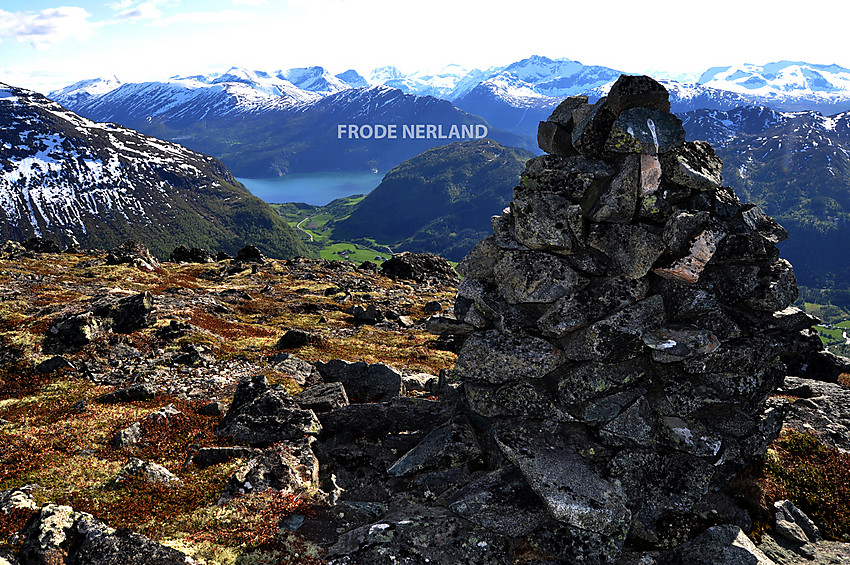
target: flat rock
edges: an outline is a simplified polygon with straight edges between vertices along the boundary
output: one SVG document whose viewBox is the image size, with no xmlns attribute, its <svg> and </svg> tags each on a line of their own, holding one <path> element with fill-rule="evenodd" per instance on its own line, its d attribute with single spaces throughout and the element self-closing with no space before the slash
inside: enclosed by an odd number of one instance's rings
<svg viewBox="0 0 850 565">
<path fill-rule="evenodd" d="M 529 485 L 541 498 L 553 518 L 571 526 L 599 534 L 613 536 L 620 535 L 627 531 L 631 515 L 626 506 L 626 499 L 620 486 L 604 479 L 597 470 L 583 460 L 576 451 L 576 447 L 557 435 L 529 428 L 503 428 L 495 434 L 497 444 L 506 457 L 519 468 Z"/>
<path fill-rule="evenodd" d="M 589 246 L 601 252 L 608 257 L 625 276 L 634 279 L 644 277 L 666 249 L 661 237 L 640 225 L 627 224 L 596 224 L 591 227 L 587 239 Z"/>
<path fill-rule="evenodd" d="M 671 552 L 662 556 L 658 561 L 658 565 L 776 565 L 773 561 L 757 548 L 738 526 L 728 525 L 710 527 L 699 536 L 681 545 Z"/>
<path fill-rule="evenodd" d="M 688 142 L 661 157 L 662 170 L 664 179 L 676 184 L 701 191 L 709 191 L 718 188 L 722 181 L 722 162 L 716 155 L 711 145 L 703 141 Z"/>
<path fill-rule="evenodd" d="M 520 537 L 528 535 L 546 522 L 549 518 L 547 511 L 537 495 L 528 485 L 516 467 L 511 466 L 491 472 L 470 483 L 457 493 L 448 507 L 456 514 L 482 527 L 500 534 L 512 537 Z"/>
<path fill-rule="evenodd" d="M 530 303 L 551 303 L 559 298 L 582 288 L 588 284 L 588 280 L 573 269 L 568 261 L 555 255 L 512 251 L 505 251 L 493 271 L 499 273 L 496 283 L 502 296 L 509 304 Z"/>
<path fill-rule="evenodd" d="M 825 443 L 837 448 L 846 453 L 850 451 L 850 388 L 840 384 L 789 376 L 785 380 L 785 388 L 797 389 L 807 388 L 809 398 L 801 399 L 793 402 L 785 420 L 785 426 L 801 432 L 810 431 L 814 433 Z"/>
<path fill-rule="evenodd" d="M 389 474 L 397 476 L 406 476 L 428 469 L 441 468 L 445 469 L 463 465 L 472 460 L 480 458 L 483 453 L 473 431 L 465 423 L 451 422 L 443 425 L 430 432 L 418 445 L 406 453 L 387 470 Z"/>
<path fill-rule="evenodd" d="M 349 405 L 349 400 L 346 394 L 343 384 L 339 382 L 330 382 L 321 384 L 308 388 L 292 397 L 302 409 L 312 410 L 317 413 L 328 412 L 340 407 Z"/>
</svg>

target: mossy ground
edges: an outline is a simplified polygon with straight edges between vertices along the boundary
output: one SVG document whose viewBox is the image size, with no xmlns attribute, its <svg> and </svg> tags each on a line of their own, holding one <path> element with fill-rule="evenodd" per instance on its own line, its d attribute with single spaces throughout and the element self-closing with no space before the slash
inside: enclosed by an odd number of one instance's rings
<svg viewBox="0 0 850 565">
<path fill-rule="evenodd" d="M 288 328 L 302 329 L 319 336 L 312 344 L 288 352 L 309 361 L 340 359 L 387 363 L 406 371 L 436 373 L 453 365 L 456 355 L 430 347 L 434 337 L 420 328 L 356 326 L 344 309 L 374 300 L 417 319 L 425 316 L 424 304 L 435 299 L 449 306 L 456 290 L 451 287 L 420 287 L 325 262 L 289 263 L 270 261 L 256 269 L 228 270 L 231 264 L 181 265 L 166 263 L 154 272 L 125 265 L 106 266 L 101 255 L 44 255 L 34 259 L 0 260 L 0 485 L 2 490 L 33 484 L 36 504 L 61 503 L 90 513 L 113 527 L 128 528 L 189 553 L 204 563 L 317 563 L 319 550 L 278 526 L 287 515 L 316 513 L 310 492 L 244 496 L 218 507 L 215 502 L 241 460 L 201 469 L 190 463 L 191 455 L 202 447 L 229 445 L 212 431 L 221 417 L 202 415 L 198 409 L 210 399 L 163 393 L 150 401 L 103 405 L 92 399 L 117 387 L 96 383 L 82 367 L 108 375 L 121 369 L 108 352 L 118 343 L 134 347 L 146 358 L 166 357 L 188 345 L 204 345 L 216 366 L 237 361 L 295 393 L 301 389 L 289 375 L 274 370 L 270 358 L 276 354 L 275 343 Z M 50 357 L 40 350 L 44 336 L 57 316 L 84 311 L 90 302 L 108 295 L 122 296 L 147 290 L 154 294 L 158 320 L 153 326 L 125 335 L 106 334 L 78 351 L 64 355 L 77 367 L 44 374 L 35 366 Z M 110 483 L 131 456 L 162 464 L 181 480 L 172 487 L 131 481 L 117 489 Z M 114 434 L 136 422 L 142 422 L 142 441 L 119 449 L 109 444 Z M 0 516 L 0 541 L 21 527 L 31 514 L 26 510 Z M 174 320 L 194 325 L 192 333 L 164 343 L 156 332 Z M 182 414 L 167 421 L 145 420 L 145 416 L 168 404 L 174 404 Z M 181 378 L 183 369 L 165 364 L 155 367 L 172 380 Z M 88 398 L 85 411 L 71 410 L 74 403 Z M 353 289 L 345 293 L 332 290 L 341 287 Z M 223 399 L 235 383 L 232 377 Z"/>
</svg>

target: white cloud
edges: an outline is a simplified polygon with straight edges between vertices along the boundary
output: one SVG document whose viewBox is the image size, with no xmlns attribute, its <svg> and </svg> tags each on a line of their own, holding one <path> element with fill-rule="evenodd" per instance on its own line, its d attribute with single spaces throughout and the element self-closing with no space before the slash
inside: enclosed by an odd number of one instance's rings
<svg viewBox="0 0 850 565">
<path fill-rule="evenodd" d="M 232 3 L 237 6 L 261 6 L 269 4 L 268 0 L 232 0 Z"/>
<path fill-rule="evenodd" d="M 133 20 L 140 19 L 144 19 L 159 20 L 162 15 L 160 11 L 156 6 L 154 2 L 143 2 L 137 6 L 126 8 L 117 15 L 118 18 L 123 19 L 129 19 Z"/>
<path fill-rule="evenodd" d="M 38 12 L 9 12 L 0 10 L 0 40 L 9 39 L 16 39 L 20 42 L 29 42 L 37 49 L 46 49 L 71 38 L 83 40 L 91 36 L 93 32 L 94 24 L 87 19 L 91 16 L 85 9 L 79 7 L 61 6 L 63 7 L 45 9 Z"/>
</svg>

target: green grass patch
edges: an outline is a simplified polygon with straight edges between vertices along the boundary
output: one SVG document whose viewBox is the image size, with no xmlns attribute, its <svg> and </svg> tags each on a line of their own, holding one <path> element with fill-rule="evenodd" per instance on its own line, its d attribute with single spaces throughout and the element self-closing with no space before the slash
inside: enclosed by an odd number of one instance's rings
<svg viewBox="0 0 850 565">
<path fill-rule="evenodd" d="M 365 261 L 371 261 L 380 264 L 389 257 L 389 253 L 382 253 L 373 249 L 366 248 L 350 243 L 335 243 L 324 248 L 320 254 L 323 259 L 334 260 L 344 260 L 354 262 L 359 264 Z M 377 257 L 383 257 L 379 260 Z"/>
</svg>

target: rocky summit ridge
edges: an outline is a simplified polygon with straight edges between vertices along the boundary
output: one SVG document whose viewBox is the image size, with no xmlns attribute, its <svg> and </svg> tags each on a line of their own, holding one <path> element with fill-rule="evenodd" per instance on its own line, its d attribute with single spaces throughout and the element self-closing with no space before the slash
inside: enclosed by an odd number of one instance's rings
<svg viewBox="0 0 850 565">
<path fill-rule="evenodd" d="M 482 240 L 458 266 L 462 283 L 446 261 L 432 255 L 403 253 L 378 266 L 304 259 L 268 260 L 253 246 L 232 257 L 181 247 L 160 263 L 139 242 L 127 242 L 107 252 L 66 251 L 39 239 L 0 246 L 0 564 L 267 563 L 390 565 L 399 563 L 688 565 L 826 563 L 848 558 L 847 545 L 821 539 L 843 535 L 841 496 L 824 512 L 801 495 L 794 499 L 812 515 L 739 473 L 778 435 L 782 421 L 824 431 L 825 445 L 804 433 L 777 441 L 827 450 L 838 482 L 846 473 L 850 435 L 844 403 L 850 364 L 825 353 L 810 327 L 817 321 L 791 305 L 797 293 L 792 267 L 775 251 L 784 229 L 721 185 L 719 161 L 706 143 L 687 143 L 662 87 L 647 77 L 620 77 L 609 97 L 592 106 L 583 98 L 566 99 L 540 128 L 540 145 L 548 154 L 529 161 L 509 208 L 493 220 L 493 235 Z M 743 534 L 770 525 L 760 549 Z M 788 456 L 776 441 L 768 465 Z"/>
</svg>

